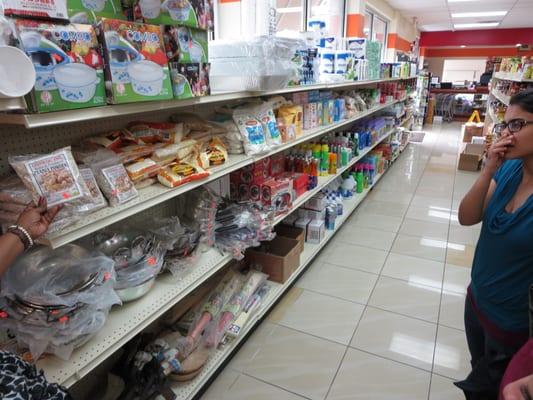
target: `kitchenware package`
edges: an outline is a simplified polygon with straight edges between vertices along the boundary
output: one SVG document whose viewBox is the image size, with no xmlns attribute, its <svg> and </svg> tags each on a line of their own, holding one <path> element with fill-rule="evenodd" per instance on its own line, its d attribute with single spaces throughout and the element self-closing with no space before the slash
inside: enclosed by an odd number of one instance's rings
<svg viewBox="0 0 533 400">
<path fill-rule="evenodd" d="M 67 6 L 67 11 L 71 22 L 84 24 L 97 22 L 99 18 L 105 17 L 108 18 L 120 19 L 125 20 L 126 18 L 123 12 L 120 0 L 66 0 Z"/>
<path fill-rule="evenodd" d="M 175 26 L 167 25 L 163 27 L 163 35 L 167 57 L 170 62 L 185 63 L 208 63 L 208 35 L 207 31 L 191 28 L 184 26 Z"/>
<path fill-rule="evenodd" d="M 186 99 L 196 97 L 207 96 L 211 94 L 211 89 L 209 77 L 210 73 L 210 63 L 186 63 L 188 64 L 173 62 L 169 63 L 174 98 L 179 99 Z"/>
<path fill-rule="evenodd" d="M 20 46 L 32 60 L 36 75 L 36 82 L 30 98 L 33 109 L 37 112 L 45 112 L 84 108 L 105 105 L 105 95 L 103 62 L 95 30 L 91 25 L 73 24 L 63 25 L 39 21 L 18 19 L 14 21 L 20 41 Z"/>
<path fill-rule="evenodd" d="M 96 233 L 93 238 L 94 248 L 114 260 L 116 275 L 115 290 L 123 302 L 127 302 L 140 298 L 149 292 L 162 268 L 166 251 L 164 245 L 152 233 L 137 231 L 130 228 L 125 228 L 121 230 L 106 230 Z"/>
<path fill-rule="evenodd" d="M 148 23 L 158 25 L 177 25 L 206 30 L 214 29 L 213 0 L 134 0 L 131 5 L 133 9 L 132 14 Z"/>
<path fill-rule="evenodd" d="M 102 18 L 98 25 L 100 41 L 104 49 L 104 57 L 106 62 L 105 77 L 107 92 L 108 102 L 112 104 L 154 100 L 167 100 L 173 97 L 167 58 L 165 52 L 161 30 L 159 26 L 125 21 L 114 19 Z"/>
<path fill-rule="evenodd" d="M 1 282 L 1 312 L 0 326 L 10 329 L 14 333 L 21 346 L 28 346 L 35 360 L 44 352 L 52 353 L 67 360 L 73 349 L 85 343 L 104 325 L 108 312 L 112 305 L 122 303 L 114 290 L 115 279 L 114 262 L 100 252 L 89 250 L 74 244 L 69 244 L 55 250 L 45 247 L 37 247 L 22 255 L 6 273 Z"/>
</svg>

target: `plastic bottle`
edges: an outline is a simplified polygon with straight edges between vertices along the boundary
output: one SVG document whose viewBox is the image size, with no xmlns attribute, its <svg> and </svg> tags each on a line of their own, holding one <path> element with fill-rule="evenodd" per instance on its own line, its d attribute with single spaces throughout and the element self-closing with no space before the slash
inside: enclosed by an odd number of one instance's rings
<svg viewBox="0 0 533 400">
<path fill-rule="evenodd" d="M 369 164 L 369 186 L 372 186 L 374 183 L 375 172 L 375 168 L 373 164 Z"/>
<path fill-rule="evenodd" d="M 359 134 L 357 133 L 353 133 L 352 138 L 353 148 L 352 146 L 353 152 L 353 156 L 356 157 L 359 155 Z"/>
<path fill-rule="evenodd" d="M 337 172 L 337 154 L 335 153 L 329 153 L 329 168 L 328 173 L 331 175 L 335 175 Z"/>
<path fill-rule="evenodd" d="M 321 157 L 321 145 L 317 143 L 313 145 L 312 150 L 312 154 L 313 158 L 318 159 L 322 158 Z"/>
<path fill-rule="evenodd" d="M 329 165 L 329 147 L 325 142 L 321 147 L 321 164 L 320 175 L 322 176 L 326 176 L 328 175 Z"/>
<path fill-rule="evenodd" d="M 364 175 L 360 164 L 357 166 L 356 175 L 356 184 L 357 182 L 356 191 L 358 193 L 362 193 L 364 189 Z"/>
<path fill-rule="evenodd" d="M 366 164 L 363 164 L 363 181 L 364 189 L 367 189 L 369 186 L 369 171 L 368 164 L 364 163 Z"/>
<path fill-rule="evenodd" d="M 337 192 L 335 196 L 335 198 L 337 205 L 337 215 L 340 216 L 343 214 L 343 201 L 340 192 Z"/>
</svg>

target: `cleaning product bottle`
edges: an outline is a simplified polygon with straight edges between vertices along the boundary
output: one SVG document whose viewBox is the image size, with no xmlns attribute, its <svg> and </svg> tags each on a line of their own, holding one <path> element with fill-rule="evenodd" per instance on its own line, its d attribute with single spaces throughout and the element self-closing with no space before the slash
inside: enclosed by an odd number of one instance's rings
<svg viewBox="0 0 533 400">
<path fill-rule="evenodd" d="M 321 164 L 320 175 L 322 176 L 326 176 L 328 175 L 329 165 L 329 148 L 328 144 L 324 143 L 321 147 Z"/>
<path fill-rule="evenodd" d="M 322 158 L 321 157 L 321 146 L 319 143 L 315 143 L 312 148 L 312 154 L 313 158 L 318 159 Z"/>
<path fill-rule="evenodd" d="M 343 201 L 340 192 L 337 192 L 335 196 L 336 201 L 337 205 L 337 215 L 340 216 L 343 214 Z"/>
<path fill-rule="evenodd" d="M 369 171 L 368 164 L 364 163 L 366 164 L 363 164 L 363 183 L 364 189 L 367 189 L 369 186 Z"/>
<path fill-rule="evenodd" d="M 328 173 L 331 175 L 335 175 L 337 172 L 337 154 L 335 153 L 329 153 L 329 168 Z"/>
<path fill-rule="evenodd" d="M 357 182 L 356 191 L 358 193 L 362 193 L 364 189 L 364 176 L 363 171 L 361 165 L 359 165 L 357 166 L 356 175 L 356 184 Z"/>
<path fill-rule="evenodd" d="M 375 168 L 372 162 L 371 164 L 370 162 L 369 167 L 369 186 L 373 186 L 374 182 L 375 172 Z"/>
</svg>

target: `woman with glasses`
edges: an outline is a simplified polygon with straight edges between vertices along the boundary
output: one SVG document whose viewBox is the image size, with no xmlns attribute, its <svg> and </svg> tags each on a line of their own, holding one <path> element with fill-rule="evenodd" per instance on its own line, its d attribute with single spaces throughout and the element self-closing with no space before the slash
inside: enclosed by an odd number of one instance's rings
<svg viewBox="0 0 533 400">
<path fill-rule="evenodd" d="M 503 123 L 495 125 L 495 132 L 501 137 L 489 148 L 486 164 L 477 180 L 460 204 L 458 216 L 461 225 L 473 225 L 483 222 L 480 236 L 476 249 L 465 306 L 465 328 L 471 359 L 472 371 L 465 380 L 455 384 L 465 392 L 467 399 L 496 400 L 501 379 L 512 356 L 528 339 L 528 289 L 533 280 L 533 91 L 525 91 L 512 97 Z"/>
</svg>

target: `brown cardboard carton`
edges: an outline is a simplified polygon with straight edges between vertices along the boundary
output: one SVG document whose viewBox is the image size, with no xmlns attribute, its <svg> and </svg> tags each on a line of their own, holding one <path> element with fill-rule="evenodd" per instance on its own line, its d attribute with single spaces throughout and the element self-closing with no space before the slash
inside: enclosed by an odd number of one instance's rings
<svg viewBox="0 0 533 400">
<path fill-rule="evenodd" d="M 304 251 L 305 238 L 304 229 L 283 224 L 279 224 L 281 225 L 277 225 L 275 230 L 277 235 L 279 236 L 297 240 L 299 241 L 299 249 L 300 253 Z"/>
<path fill-rule="evenodd" d="M 259 248 L 252 248 L 247 251 L 247 258 L 250 265 L 255 265 L 261 268 L 262 272 L 268 274 L 271 281 L 282 283 L 286 282 L 291 275 L 300 265 L 300 249 L 298 240 L 278 236 L 270 242 L 263 242 Z"/>
<path fill-rule="evenodd" d="M 459 160 L 458 169 L 468 171 L 478 171 L 485 152 L 485 144 L 466 144 L 463 149 L 460 155 Z"/>
</svg>

